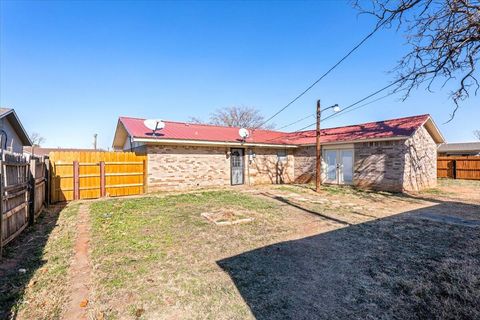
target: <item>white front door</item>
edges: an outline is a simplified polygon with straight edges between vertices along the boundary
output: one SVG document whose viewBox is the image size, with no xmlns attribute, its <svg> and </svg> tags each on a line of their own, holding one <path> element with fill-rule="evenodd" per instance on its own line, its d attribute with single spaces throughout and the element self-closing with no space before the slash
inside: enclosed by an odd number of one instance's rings
<svg viewBox="0 0 480 320">
<path fill-rule="evenodd" d="M 353 184 L 353 149 L 332 149 L 330 150 L 324 150 L 324 159 L 326 164 L 325 181 L 326 183 L 345 184 Z"/>
</svg>

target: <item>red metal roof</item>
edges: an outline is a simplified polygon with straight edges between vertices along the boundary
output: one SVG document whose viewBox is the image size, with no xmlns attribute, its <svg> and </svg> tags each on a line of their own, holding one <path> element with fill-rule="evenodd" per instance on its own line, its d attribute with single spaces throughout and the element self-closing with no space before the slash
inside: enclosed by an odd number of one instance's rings
<svg viewBox="0 0 480 320">
<path fill-rule="evenodd" d="M 430 116 L 427 114 L 421 115 L 394 119 L 360 124 L 341 127 L 322 129 L 320 139 L 322 143 L 343 142 L 372 139 L 384 139 L 402 137 L 409 137 L 421 126 L 425 123 Z M 316 133 L 314 129 L 307 131 L 292 133 L 289 138 L 295 144 L 310 144 L 315 143 Z"/>
<path fill-rule="evenodd" d="M 241 142 L 238 132 L 239 128 L 199 124 L 194 124 L 170 121 L 165 121 L 165 128 L 158 132 L 154 137 L 151 130 L 145 127 L 144 123 L 144 119 L 125 117 L 120 117 L 119 121 L 123 124 L 128 133 L 134 138 L 155 139 L 188 140 L 208 141 L 217 142 Z M 321 130 L 321 143 L 336 142 L 344 142 L 360 140 L 403 137 L 411 136 L 429 117 L 429 115 L 420 115 L 415 116 L 348 126 L 343 127 L 331 128 Z M 254 131 L 250 130 L 251 134 L 245 141 L 249 143 L 270 144 L 286 144 L 290 145 L 307 144 L 311 144 L 315 143 L 315 130 L 290 133 L 270 130 L 262 130 L 258 129 Z"/>
</svg>

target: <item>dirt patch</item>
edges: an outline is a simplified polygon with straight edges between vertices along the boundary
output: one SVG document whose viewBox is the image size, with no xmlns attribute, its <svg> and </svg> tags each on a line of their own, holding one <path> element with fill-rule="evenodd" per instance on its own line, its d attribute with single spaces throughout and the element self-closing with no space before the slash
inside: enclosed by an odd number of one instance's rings
<svg viewBox="0 0 480 320">
<path fill-rule="evenodd" d="M 78 213 L 78 205 L 72 204 L 65 207 L 65 203 L 48 208 L 42 213 L 34 225 L 26 230 L 5 248 L 4 255 L 0 262 L 0 319 L 60 319 L 64 309 L 64 305 L 68 302 L 68 269 L 73 252 L 73 246 L 75 234 L 76 217 Z M 18 272 L 22 268 L 26 272 Z"/>
<path fill-rule="evenodd" d="M 214 212 L 205 212 L 201 213 L 201 216 L 208 220 L 216 225 L 231 225 L 252 222 L 254 219 L 250 217 L 245 213 L 231 211 L 221 210 Z"/>
<path fill-rule="evenodd" d="M 64 317 L 64 319 L 87 319 L 87 307 L 89 303 L 90 295 L 90 288 L 91 266 L 89 256 L 90 228 L 89 210 L 87 204 L 82 204 L 79 210 L 78 222 L 77 227 L 78 232 L 75 244 L 75 255 L 69 273 L 70 286 L 69 305 Z"/>
</svg>

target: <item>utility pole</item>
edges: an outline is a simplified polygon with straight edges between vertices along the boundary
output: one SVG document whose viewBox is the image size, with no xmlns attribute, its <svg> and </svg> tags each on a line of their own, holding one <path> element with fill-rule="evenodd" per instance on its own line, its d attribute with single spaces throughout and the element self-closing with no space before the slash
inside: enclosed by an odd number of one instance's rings
<svg viewBox="0 0 480 320">
<path fill-rule="evenodd" d="M 93 146 L 94 150 L 97 150 L 97 136 L 99 135 L 95 133 L 93 136 Z"/>
<path fill-rule="evenodd" d="M 320 100 L 317 100 L 316 114 L 317 118 L 316 125 L 316 192 L 320 192 L 321 180 L 321 155 L 320 134 L 320 121 L 321 117 Z"/>
</svg>

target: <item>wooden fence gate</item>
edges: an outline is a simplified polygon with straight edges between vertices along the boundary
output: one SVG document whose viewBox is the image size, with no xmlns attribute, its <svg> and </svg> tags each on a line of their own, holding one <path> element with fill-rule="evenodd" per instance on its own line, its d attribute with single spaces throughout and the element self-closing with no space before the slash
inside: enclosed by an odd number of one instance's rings
<svg viewBox="0 0 480 320">
<path fill-rule="evenodd" d="M 0 162 L 0 211 L 1 215 L 0 220 L 0 249 L 15 238 L 29 225 L 33 224 L 45 205 L 47 185 L 47 174 L 48 160 L 44 158 L 43 159 L 33 158 L 29 161 L 21 155 L 3 152 Z"/>
<path fill-rule="evenodd" d="M 82 199 L 91 199 L 109 196 L 120 196 L 141 194 L 146 192 L 146 156 L 137 154 L 133 152 L 104 152 L 87 151 L 83 152 L 54 152 L 50 153 L 51 174 L 51 187 L 50 194 L 52 203 L 63 201 Z"/>
<path fill-rule="evenodd" d="M 480 156 L 463 156 L 459 157 L 437 157 L 437 176 L 440 178 L 465 179 L 472 180 L 480 180 Z"/>
</svg>

